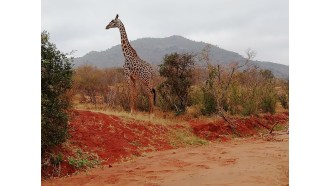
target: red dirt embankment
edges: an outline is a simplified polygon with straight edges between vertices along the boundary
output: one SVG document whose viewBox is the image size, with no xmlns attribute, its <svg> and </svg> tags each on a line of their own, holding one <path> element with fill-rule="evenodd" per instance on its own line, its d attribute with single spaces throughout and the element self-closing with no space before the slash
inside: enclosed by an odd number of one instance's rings
<svg viewBox="0 0 330 186">
<path fill-rule="evenodd" d="M 144 122 L 134 121 L 126 121 L 118 117 L 101 113 L 93 112 L 89 111 L 73 110 L 70 117 L 69 130 L 70 137 L 69 142 L 71 147 L 78 148 L 84 151 L 97 154 L 102 161 L 101 165 L 110 165 L 113 163 L 132 156 L 139 156 L 144 152 L 164 150 L 173 148 L 169 143 L 168 137 L 169 127 Z M 54 166 L 50 165 L 42 167 L 42 177 L 46 178 L 52 176 L 63 176 L 68 174 L 72 174 L 75 170 L 73 166 L 70 165 L 65 157 L 61 164 L 61 172 L 56 171 Z M 60 145 L 48 153 L 58 154 L 61 153 L 63 157 L 73 156 L 74 152 L 70 151 L 65 145 Z"/>
<path fill-rule="evenodd" d="M 281 126 L 287 125 L 287 122 L 289 118 L 289 112 L 285 112 L 283 113 L 278 113 L 273 115 L 269 114 L 265 114 L 260 116 L 254 116 L 243 118 L 234 118 L 230 121 L 235 125 L 233 127 L 223 120 L 220 120 L 213 122 L 194 121 L 190 122 L 193 129 L 194 134 L 202 138 L 209 140 L 214 140 L 219 139 L 222 141 L 228 141 L 228 135 L 237 135 L 237 137 L 242 137 L 251 136 L 257 134 L 260 129 L 270 130 L 272 126 L 276 123 Z"/>
<path fill-rule="evenodd" d="M 168 129 L 167 127 L 160 125 L 135 121 L 125 122 L 121 118 L 104 114 L 87 111 L 74 111 L 72 120 L 70 123 L 70 131 L 71 137 L 70 141 L 84 150 L 86 150 L 97 153 L 101 159 L 105 160 L 104 164 L 110 164 L 120 160 L 124 157 L 132 155 L 140 156 L 142 152 L 147 152 L 155 150 L 163 150 L 172 148 L 168 143 L 167 137 Z"/>
<path fill-rule="evenodd" d="M 49 164 L 42 166 L 42 177 L 45 178 L 53 176 L 64 176 L 72 173 L 76 171 L 74 167 L 68 163 L 67 156 L 73 156 L 74 152 L 69 148 L 79 148 L 84 151 L 96 154 L 102 161 L 101 165 L 111 166 L 113 163 L 121 161 L 132 156 L 141 156 L 142 153 L 147 152 L 164 150 L 176 148 L 171 145 L 170 133 L 178 129 L 186 128 L 190 129 L 190 126 L 174 125 L 160 125 L 146 122 L 131 120 L 127 120 L 114 116 L 90 111 L 72 110 L 70 119 L 69 130 L 70 138 L 67 143 L 57 147 L 47 154 L 62 154 L 63 160 L 60 164 L 61 168 L 59 172 L 54 165 Z M 225 141 L 229 140 L 234 131 L 240 136 L 248 136 L 256 134 L 259 129 L 263 127 L 271 127 L 274 122 L 285 123 L 288 119 L 288 113 L 271 115 L 265 115 L 258 117 L 231 119 L 237 125 L 234 130 L 228 124 L 221 120 L 215 122 L 209 123 L 198 121 L 192 121 L 190 122 L 193 133 L 201 138 L 209 140 L 218 140 Z"/>
</svg>

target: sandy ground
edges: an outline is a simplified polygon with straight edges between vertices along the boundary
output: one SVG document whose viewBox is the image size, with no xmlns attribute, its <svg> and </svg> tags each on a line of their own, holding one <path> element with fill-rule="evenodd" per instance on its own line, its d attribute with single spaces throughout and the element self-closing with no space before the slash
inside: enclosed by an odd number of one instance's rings
<svg viewBox="0 0 330 186">
<path fill-rule="evenodd" d="M 51 179 L 52 180 L 43 181 L 41 185 L 91 185 L 155 185 L 178 185 L 182 186 L 187 185 L 247 185 L 251 186 L 264 185 L 270 185 L 272 186 L 289 184 L 289 144 L 288 135 L 284 132 L 279 132 L 269 141 L 264 138 L 256 139 L 252 138 L 242 139 L 238 138 L 225 143 L 213 143 L 198 147 L 185 148 L 149 153 L 128 162 L 118 163 L 111 165 L 111 167 L 97 168 L 68 177 Z"/>
</svg>

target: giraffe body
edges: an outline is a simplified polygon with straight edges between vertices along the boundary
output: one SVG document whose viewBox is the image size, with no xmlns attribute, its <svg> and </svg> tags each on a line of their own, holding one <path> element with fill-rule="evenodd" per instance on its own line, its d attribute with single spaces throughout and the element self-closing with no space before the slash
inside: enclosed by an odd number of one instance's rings
<svg viewBox="0 0 330 186">
<path fill-rule="evenodd" d="M 156 93 L 154 87 L 153 89 L 153 84 L 152 80 L 153 76 L 153 71 L 151 65 L 140 58 L 137 53 L 134 49 L 130 44 L 123 24 L 120 20 L 117 15 L 115 19 L 110 22 L 106 27 L 106 29 L 113 28 L 118 28 L 120 32 L 121 37 L 121 41 L 122 51 L 125 58 L 125 62 L 123 67 L 125 76 L 128 82 L 130 89 L 130 101 L 131 113 L 134 113 L 136 111 L 135 104 L 137 95 L 136 86 L 136 80 L 140 81 L 144 87 L 149 99 L 149 110 L 150 114 L 153 114 L 153 110 L 155 99 Z"/>
</svg>

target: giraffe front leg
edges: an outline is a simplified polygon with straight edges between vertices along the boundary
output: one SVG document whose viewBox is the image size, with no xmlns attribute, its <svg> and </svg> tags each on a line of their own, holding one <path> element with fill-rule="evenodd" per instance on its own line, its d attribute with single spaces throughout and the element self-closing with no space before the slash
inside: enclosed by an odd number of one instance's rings
<svg viewBox="0 0 330 186">
<path fill-rule="evenodd" d="M 134 78 L 130 77 L 129 80 L 130 96 L 130 104 L 131 114 L 135 114 L 136 112 L 136 103 L 137 93 L 136 82 Z"/>
</svg>

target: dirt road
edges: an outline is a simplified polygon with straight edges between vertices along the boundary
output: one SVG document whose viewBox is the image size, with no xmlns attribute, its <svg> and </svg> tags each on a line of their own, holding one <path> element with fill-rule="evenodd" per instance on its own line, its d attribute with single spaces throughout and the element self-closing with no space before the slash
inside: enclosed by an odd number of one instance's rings
<svg viewBox="0 0 330 186">
<path fill-rule="evenodd" d="M 128 162 L 114 164 L 110 167 L 93 169 L 76 175 L 65 178 L 58 178 L 42 182 L 43 186 L 52 185 L 144 185 L 207 185 L 251 185 L 255 186 L 260 185 L 288 185 L 289 181 L 289 151 L 288 136 L 285 132 L 280 132 L 271 140 L 249 138 L 245 139 L 238 138 L 225 143 L 214 143 L 204 146 L 171 150 L 166 151 L 149 153 Z"/>
</svg>

